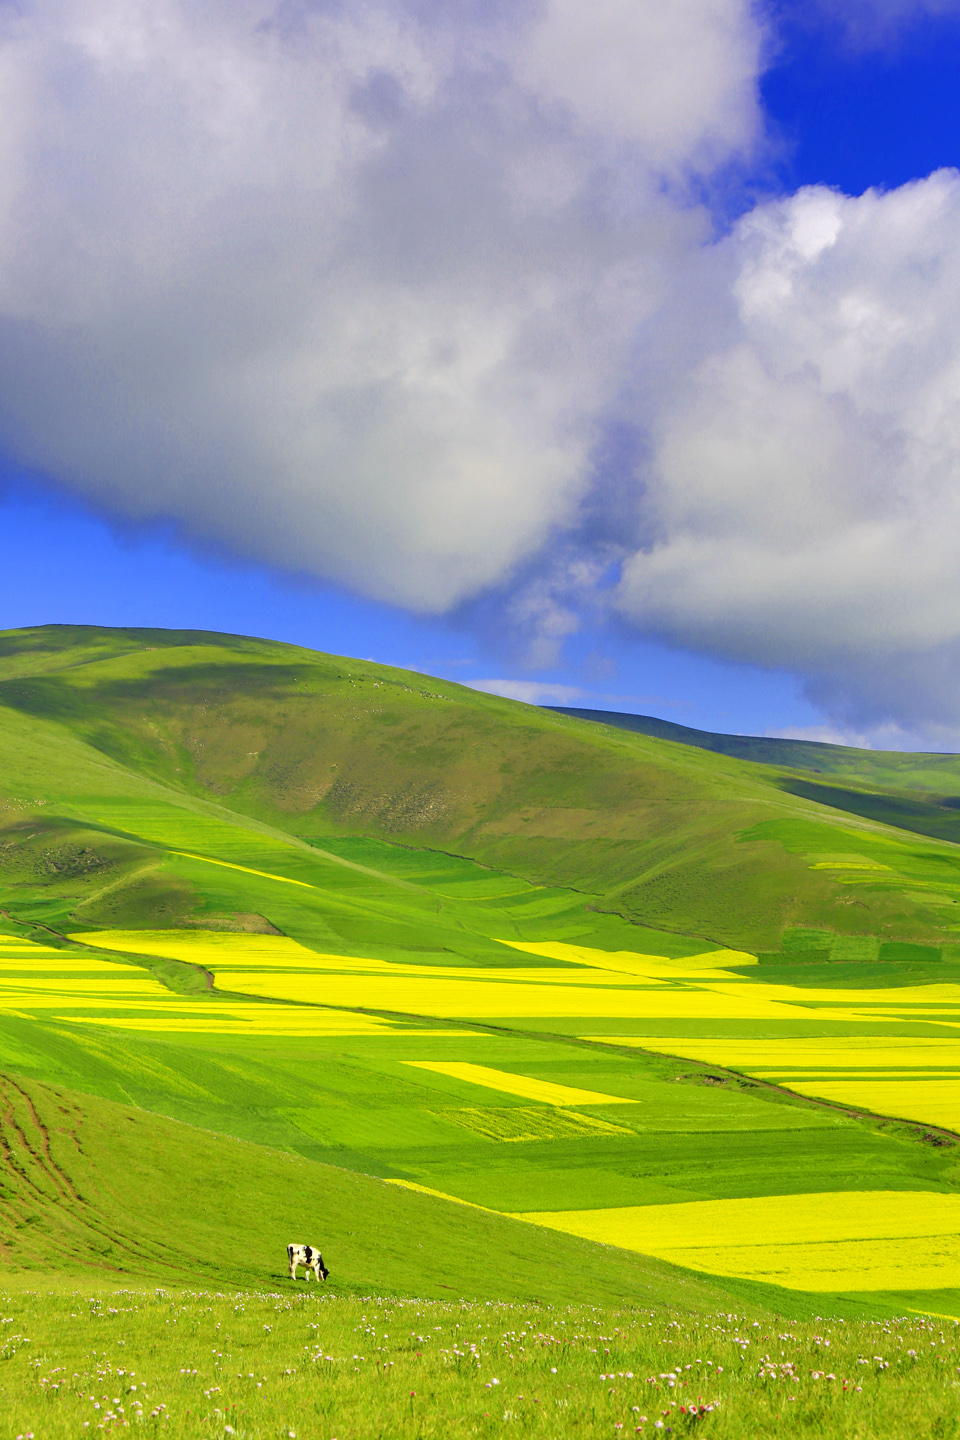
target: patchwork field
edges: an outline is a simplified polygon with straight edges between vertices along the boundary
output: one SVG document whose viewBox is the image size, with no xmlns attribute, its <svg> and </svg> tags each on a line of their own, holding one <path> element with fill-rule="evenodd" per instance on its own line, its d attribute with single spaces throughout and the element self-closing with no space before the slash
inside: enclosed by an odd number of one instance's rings
<svg viewBox="0 0 960 1440">
<path fill-rule="evenodd" d="M 271 1144 L 531 1223 L 705 1273 L 794 1290 L 879 1301 L 934 1292 L 933 1309 L 960 1298 L 960 1197 L 953 1192 L 954 1146 L 930 1146 L 909 1126 L 864 1123 L 842 1107 L 868 1085 L 918 1089 L 915 1115 L 908 1105 L 874 1106 L 879 1115 L 949 1125 L 927 1106 L 929 1086 L 960 1088 L 960 1079 L 892 1080 L 897 1073 L 947 1076 L 960 1065 L 954 1015 L 960 987 L 945 985 L 852 989 L 767 983 L 753 957 L 724 950 L 677 957 L 545 942 L 503 943 L 504 968 L 419 965 L 316 952 L 286 936 L 169 930 L 78 932 L 67 950 L 9 938 L 0 943 L 0 994 L 12 999 L 0 1023 L 23 1074 L 68 1082 L 227 1134 Z M 174 995 L 136 961 L 192 964 L 211 978 L 209 990 Z M 583 1016 L 608 1021 L 611 1033 L 575 1035 L 569 1031 Z M 798 1081 L 811 1073 L 857 1075 L 859 1066 L 876 1079 Z M 724 1075 L 676 1066 L 678 1060 L 723 1067 Z M 680 1040 L 699 1031 L 721 1038 Z M 902 1020 L 919 1006 L 923 1020 Z"/>
<path fill-rule="evenodd" d="M 339 1179 L 318 1225 L 338 1287 L 369 1284 L 376 1245 L 357 1241 L 347 1199 L 352 1184 L 376 1185 L 376 1207 L 399 1232 L 416 1203 L 451 1227 L 503 1225 L 559 1267 L 575 1255 L 599 1304 L 624 1286 L 749 1300 L 769 1312 L 960 1313 L 960 881 L 956 847 L 815 802 L 766 767 L 540 712 L 377 667 L 228 639 L 121 642 L 92 633 L 61 646 L 15 638 L 0 661 L 0 1069 L 32 1095 L 69 1094 L 71 1106 L 108 1104 L 215 1145 L 256 1146 L 262 1185 L 283 1188 L 272 1165 L 324 1166 Z M 419 1293 L 481 1293 L 479 1253 L 421 1256 L 419 1239 L 389 1283 Z M 11 1184 L 0 1196 L 0 1252 L 20 1266 L 40 1265 L 50 1212 Z M 166 1231 L 146 1257 L 110 1251 L 114 1269 L 173 1266 Z M 172 1168 L 199 1150 L 163 1130 Z M 317 1210 L 283 1210 L 306 1240 Z M 193 1252 L 176 1273 L 199 1273 Z"/>
</svg>

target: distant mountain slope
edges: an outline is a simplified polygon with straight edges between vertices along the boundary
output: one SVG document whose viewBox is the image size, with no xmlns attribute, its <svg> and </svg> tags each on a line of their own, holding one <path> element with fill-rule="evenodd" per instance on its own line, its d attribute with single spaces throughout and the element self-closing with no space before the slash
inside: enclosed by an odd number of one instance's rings
<svg viewBox="0 0 960 1440">
<path fill-rule="evenodd" d="M 655 717 L 630 713 L 561 706 L 544 706 L 548 711 L 687 745 L 715 753 L 760 763 L 821 771 L 834 769 L 832 752 L 842 747 L 819 743 L 708 732 L 674 723 Z"/>
<path fill-rule="evenodd" d="M 570 707 L 549 706 L 544 708 L 553 712 L 675 742 L 748 761 L 828 775 L 841 775 L 848 779 L 871 779 L 908 788 L 927 789 L 943 792 L 960 788 L 960 754 L 932 752 L 881 752 L 827 743 L 786 738 L 749 736 L 708 732 L 680 725 L 654 717 L 628 713 Z"/>
<path fill-rule="evenodd" d="M 411 849 L 459 855 L 536 885 L 580 894 L 584 906 L 666 931 L 745 949 L 776 951 L 785 929 L 796 926 L 936 944 L 953 940 L 954 857 L 904 835 L 904 814 L 889 813 L 898 829 L 886 831 L 882 796 L 854 789 L 877 761 L 888 768 L 943 762 L 941 783 L 960 793 L 958 757 L 882 756 L 796 742 L 755 741 L 857 760 L 844 785 L 821 791 L 808 770 L 788 770 L 501 699 L 420 674 L 261 640 L 196 632 L 53 626 L 0 634 L 0 826 L 0 868 L 23 885 L 67 886 L 67 877 L 105 865 L 117 879 L 82 904 L 86 923 L 167 923 L 214 888 L 210 865 L 172 857 L 186 851 L 287 874 L 291 855 L 325 852 L 330 875 L 365 874 L 381 885 L 381 924 Z M 921 821 L 944 822 L 947 840 L 960 814 L 941 805 L 929 786 Z M 425 917 L 452 913 L 424 898 L 421 945 L 442 948 Z M 832 857 L 883 853 L 866 871 L 835 869 Z M 245 858 L 256 835 L 269 863 Z M 364 839 L 374 844 L 374 863 L 359 859 Z"/>
<path fill-rule="evenodd" d="M 543 707 L 565 715 L 784 770 L 806 772 L 846 782 L 840 785 L 793 774 L 781 775 L 778 783 L 784 791 L 861 817 L 952 843 L 960 843 L 960 757 L 951 753 L 891 752 L 873 751 L 825 743 L 772 737 L 755 737 L 704 732 L 653 717 L 570 707 Z"/>
</svg>

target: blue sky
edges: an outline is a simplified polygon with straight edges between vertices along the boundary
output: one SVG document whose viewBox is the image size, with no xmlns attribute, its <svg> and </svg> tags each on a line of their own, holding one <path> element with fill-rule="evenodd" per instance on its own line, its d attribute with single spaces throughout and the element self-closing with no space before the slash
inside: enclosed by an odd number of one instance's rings
<svg viewBox="0 0 960 1440">
<path fill-rule="evenodd" d="M 109 454 L 104 481 L 79 478 L 97 465 L 99 439 L 49 401 L 51 442 L 41 401 L 25 421 L 35 374 L 40 386 L 71 384 L 63 359 L 35 339 L 27 350 L 4 295 L 0 262 L 0 348 L 13 354 L 12 397 L 0 412 L 0 623 L 5 629 L 49 622 L 174 626 L 257 634 L 334 652 L 374 658 L 520 697 L 655 714 L 696 727 L 742 733 L 802 733 L 891 746 L 953 748 L 955 693 L 933 690 L 925 705 L 904 706 L 884 687 L 883 673 L 917 674 L 925 666 L 943 671 L 949 629 L 907 634 L 886 653 L 877 634 L 851 623 L 851 635 L 834 654 L 822 638 L 828 621 L 797 619 L 807 601 L 781 597 L 774 584 L 756 591 L 756 612 L 788 617 L 765 628 L 719 583 L 692 611 L 686 600 L 707 564 L 692 576 L 660 571 L 679 597 L 661 612 L 644 579 L 629 589 L 638 558 L 662 543 L 662 525 L 647 538 L 624 460 L 595 466 L 575 523 L 555 497 L 570 480 L 549 474 L 542 508 L 554 507 L 542 525 L 534 492 L 521 534 L 501 539 L 495 515 L 478 559 L 460 533 L 437 540 L 437 577 L 419 581 L 433 563 L 402 532 L 404 509 L 380 512 L 374 489 L 356 513 L 341 496 L 325 501 L 332 540 L 300 545 L 295 504 L 289 529 L 261 544 L 257 533 L 270 489 L 251 484 L 236 507 L 250 517 L 238 529 L 222 522 L 232 506 L 227 477 L 245 459 L 232 436 L 217 447 L 198 419 L 196 479 L 187 472 L 194 461 L 167 445 L 162 424 L 151 418 L 144 471 L 150 504 L 122 476 L 135 470 L 143 450 L 129 447 Z M 731 266 L 722 231 L 745 235 L 734 294 L 743 295 L 752 234 L 741 218 L 789 204 L 801 186 L 828 186 L 857 198 L 871 186 L 886 192 L 960 163 L 960 13 L 931 15 L 921 5 L 890 17 L 882 6 L 840 27 L 807 7 L 767 26 L 766 55 L 757 65 L 763 143 L 729 139 L 730 154 L 703 182 L 716 227 L 711 243 L 683 239 L 717 316 L 715 350 L 727 344 L 729 306 L 708 266 Z M 450 247 L 469 244 L 424 179 L 419 151 L 400 148 L 396 170 L 364 175 L 379 206 L 392 187 L 417 192 L 417 212 L 436 203 L 450 222 Z M 674 388 L 686 406 L 693 373 L 681 303 L 656 312 L 654 339 L 624 341 L 658 356 L 656 334 L 680 334 L 669 364 L 680 374 Z M 93 395 L 116 382 L 125 343 L 144 356 L 180 342 L 161 317 L 121 340 Z M 431 284 L 447 257 L 417 235 L 390 267 L 421 265 Z M 378 125 L 389 125 L 400 101 L 380 79 L 361 92 Z M 216 279 L 207 326 L 213 331 L 235 323 L 228 273 L 219 296 Z M 374 460 L 386 474 L 384 496 L 403 483 L 392 479 L 392 430 Z M 689 224 L 690 199 L 656 214 L 679 233 Z M 100 181 L 74 175 L 71 203 L 83 210 Z M 535 472 L 552 443 L 540 432 L 523 442 Z M 280 282 L 263 295 L 258 323 L 271 328 Z M 164 467 L 183 467 L 182 486 L 162 493 Z M 730 134 L 745 123 L 726 100 L 722 119 Z M 483 491 L 466 534 L 486 525 Z M 723 441 L 710 436 L 696 459 L 721 453 Z M 640 163 L 617 150 L 632 185 Z M 301 221 L 293 209 L 276 226 L 291 233 Z M 595 402 L 597 413 L 610 414 L 613 388 Z M 624 584 L 627 601 L 610 607 L 605 598 Z M 630 431 L 639 454 L 648 443 L 641 425 Z M 127 258 L 103 254 L 99 265 L 120 269 Z M 672 136 L 641 143 L 671 153 Z M 657 415 L 648 424 L 653 436 L 670 428 Z M 834 603 L 841 629 L 846 605 L 843 591 Z M 210 487 L 199 510 L 189 491 Z M 122 432 L 128 422 L 119 408 L 110 422 Z M 559 83 L 537 72 L 542 94 Z M 416 140 L 431 157 L 437 138 Z M 420 529 L 429 528 L 430 510 L 420 510 Z M 711 496 L 698 500 L 699 514 L 711 509 Z"/>
<path fill-rule="evenodd" d="M 763 716 L 763 726 L 817 723 L 817 712 L 797 698 L 797 683 L 791 676 L 724 664 L 628 636 L 588 631 L 569 642 L 569 656 L 547 670 L 509 664 L 469 621 L 420 616 L 263 566 L 249 565 L 178 544 L 170 526 L 120 526 L 44 486 L 16 477 L 8 487 L 0 513 L 5 552 L 0 581 L 0 598 L 5 628 L 50 623 L 196 628 L 255 635 L 436 674 L 466 684 L 504 677 L 516 684 L 515 696 L 545 703 L 578 704 L 661 715 L 680 724 L 750 733 Z"/>
</svg>

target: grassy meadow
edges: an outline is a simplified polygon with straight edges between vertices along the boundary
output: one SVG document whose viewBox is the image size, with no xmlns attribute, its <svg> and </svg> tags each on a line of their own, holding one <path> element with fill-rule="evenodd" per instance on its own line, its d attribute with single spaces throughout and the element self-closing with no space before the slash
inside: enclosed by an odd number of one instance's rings
<svg viewBox="0 0 960 1440">
<path fill-rule="evenodd" d="M 955 1324 L 924 1317 L 882 1321 L 767 1321 L 727 1312 L 626 1309 L 384 1297 L 330 1298 L 307 1292 L 87 1288 L 41 1296 L 24 1289 L 0 1293 L 0 1400 L 17 1419 L 11 1437 L 64 1437 L 130 1427 L 171 1437 L 240 1435 L 336 1440 L 524 1435 L 529 1437 L 710 1434 L 720 1440 L 749 1440 L 758 1435 L 813 1432 L 854 1440 L 885 1440 L 890 1434 L 950 1437 L 960 1433 L 957 1403 L 958 1346 Z"/>
<path fill-rule="evenodd" d="M 874 815 L 813 793 L 828 782 L 762 755 L 741 758 L 515 704 L 421 676 L 238 637 L 55 628 L 0 636 L 0 1260 L 8 1291 L 0 1336 L 23 1334 L 0 1368 L 0 1398 L 20 1434 L 108 1427 L 137 1415 L 169 1432 L 275 1435 L 483 1434 L 508 1422 L 518 1434 L 607 1433 L 614 1427 L 739 1435 L 827 1426 L 829 1434 L 955 1433 L 960 1287 L 960 855 L 951 837 L 960 760 L 938 757 L 834 757 L 838 786 L 873 796 Z M 284 1266 L 287 1240 L 320 1244 L 332 1275 L 321 1296 L 294 1288 Z M 378 1350 L 355 1339 L 389 1311 L 444 1339 Z M 888 822 L 906 789 L 943 833 Z M 695 1414 L 678 1406 L 689 1364 L 704 1379 L 716 1382 Z M 219 1324 L 254 1370 L 212 1365 Z M 502 1369 L 477 1381 L 481 1321 Z M 150 1411 L 133 1402 L 129 1366 L 149 1378 Z"/>
</svg>

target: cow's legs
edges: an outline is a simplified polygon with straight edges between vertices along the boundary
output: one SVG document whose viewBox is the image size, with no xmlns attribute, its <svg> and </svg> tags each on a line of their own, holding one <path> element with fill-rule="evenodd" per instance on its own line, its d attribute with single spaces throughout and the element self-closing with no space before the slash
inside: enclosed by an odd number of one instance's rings
<svg viewBox="0 0 960 1440">
<path fill-rule="evenodd" d="M 297 1278 L 296 1273 L 296 1262 L 293 1260 L 291 1260 L 290 1271 L 292 1280 L 295 1282 Z"/>
</svg>

